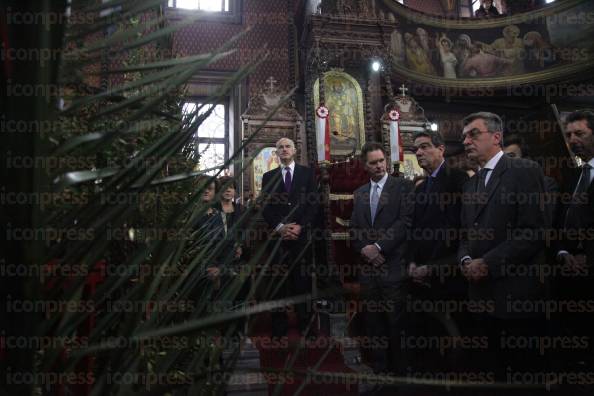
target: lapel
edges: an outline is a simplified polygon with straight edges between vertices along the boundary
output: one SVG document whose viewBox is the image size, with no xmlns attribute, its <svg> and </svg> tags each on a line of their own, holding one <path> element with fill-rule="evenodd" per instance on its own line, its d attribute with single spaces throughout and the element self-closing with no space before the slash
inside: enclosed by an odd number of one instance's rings
<svg viewBox="0 0 594 396">
<path fill-rule="evenodd" d="M 429 206 L 429 202 L 435 199 L 431 197 L 439 196 L 443 191 L 446 187 L 446 180 L 448 172 L 445 162 L 436 175 L 431 188 L 432 191 L 428 193 L 426 191 L 428 180 L 428 178 L 421 183 L 416 190 L 415 195 L 419 194 L 420 197 L 421 195 L 424 199 L 417 203 L 415 203 L 414 213 L 413 215 L 415 220 L 421 217 L 422 213 L 426 211 L 430 205 Z"/>
<path fill-rule="evenodd" d="M 303 172 L 301 171 L 300 167 L 296 162 L 295 165 L 292 177 L 291 184 L 291 190 L 289 195 L 292 196 L 297 193 L 298 188 L 296 187 L 300 186 L 300 180 L 303 176 Z"/>
<path fill-rule="evenodd" d="M 438 172 L 435 178 L 433 187 L 432 188 L 434 192 L 438 192 L 439 193 L 443 192 L 444 189 L 446 185 L 447 177 L 449 174 L 449 169 L 445 163 L 444 163 L 440 170 Z"/>
<path fill-rule="evenodd" d="M 284 181 L 282 177 L 282 165 L 273 170 L 276 172 L 272 175 L 272 179 L 273 185 L 276 185 L 276 192 L 279 193 L 284 193 Z"/>
<path fill-rule="evenodd" d="M 487 199 L 482 202 L 478 201 L 475 206 L 475 210 L 473 218 L 474 222 L 476 219 L 487 205 L 493 196 L 501 180 L 501 177 L 505 171 L 509 168 L 509 161 L 513 161 L 511 158 L 504 154 L 499 161 L 495 167 L 496 168 L 492 170 L 486 188 Z M 478 181 L 478 175 L 475 175 L 476 179 L 474 185 L 476 188 Z"/>
<path fill-rule="evenodd" d="M 392 181 L 392 176 L 388 175 L 388 177 L 385 183 L 380 196 L 379 198 L 379 202 L 378 207 L 376 213 L 376 217 L 377 219 L 379 215 L 382 210 L 386 205 L 389 199 L 389 192 L 392 186 L 393 180 Z M 370 214 L 370 209 L 369 212 Z M 371 213 L 370 216 L 371 218 Z"/>
</svg>

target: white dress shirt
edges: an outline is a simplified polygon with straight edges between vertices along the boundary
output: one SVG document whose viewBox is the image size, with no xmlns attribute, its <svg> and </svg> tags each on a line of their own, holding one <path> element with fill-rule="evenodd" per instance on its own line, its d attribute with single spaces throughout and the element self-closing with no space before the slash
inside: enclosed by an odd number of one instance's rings
<svg viewBox="0 0 594 396">
<path fill-rule="evenodd" d="M 387 173 L 377 182 L 370 180 L 371 185 L 370 190 L 369 199 L 370 205 L 371 207 L 371 197 L 373 193 L 373 189 L 376 188 L 376 184 L 378 187 L 377 191 L 378 193 L 378 198 L 381 197 L 381 193 L 386 182 L 388 177 Z"/>
<path fill-rule="evenodd" d="M 591 159 L 591 160 L 587 162 L 590 166 L 591 167 L 590 172 L 590 177 L 589 184 L 591 184 L 594 179 L 594 158 Z M 580 180 L 578 180 L 578 184 L 576 185 L 576 189 L 579 184 L 581 180 L 581 173 L 580 176 Z"/>
<path fill-rule="evenodd" d="M 489 169 L 486 176 L 485 181 L 485 186 L 489 184 L 488 183 L 490 179 L 492 173 L 499 161 L 503 156 L 504 152 L 500 150 L 500 151 L 487 162 L 484 167 L 480 168 L 479 169 L 479 173 L 482 168 L 487 169 Z"/>
<path fill-rule="evenodd" d="M 370 207 L 371 205 L 371 198 L 373 193 L 373 189 L 377 187 L 378 198 L 380 198 L 382 193 L 383 189 L 388 177 L 388 173 L 386 171 L 386 174 L 377 182 L 374 181 L 370 179 L 370 184 L 371 182 L 369 197 Z M 381 247 L 378 243 L 374 243 L 374 245 L 379 249 L 377 250 L 381 251 Z"/>
</svg>

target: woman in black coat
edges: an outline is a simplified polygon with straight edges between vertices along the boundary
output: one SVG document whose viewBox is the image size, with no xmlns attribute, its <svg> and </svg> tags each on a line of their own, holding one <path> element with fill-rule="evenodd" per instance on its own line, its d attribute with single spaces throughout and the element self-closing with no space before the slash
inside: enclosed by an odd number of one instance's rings
<svg viewBox="0 0 594 396">
<path fill-rule="evenodd" d="M 245 263 L 246 249 L 245 245 L 246 237 L 246 220 L 245 211 L 242 205 L 235 202 L 236 197 L 237 185 L 236 181 L 232 177 L 224 176 L 219 179 L 220 193 L 220 200 L 216 207 L 220 214 L 222 220 L 224 232 L 224 246 L 219 257 L 219 261 L 224 263 L 227 281 L 235 280 L 240 281 L 240 276 L 243 272 L 248 271 L 247 266 L 241 266 Z M 248 276 L 234 300 L 240 302 L 248 294 L 250 286 Z"/>
</svg>

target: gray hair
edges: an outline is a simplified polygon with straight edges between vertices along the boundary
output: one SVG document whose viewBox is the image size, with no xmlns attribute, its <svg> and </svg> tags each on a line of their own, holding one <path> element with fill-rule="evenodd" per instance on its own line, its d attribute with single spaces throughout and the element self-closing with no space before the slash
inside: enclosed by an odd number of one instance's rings
<svg viewBox="0 0 594 396">
<path fill-rule="evenodd" d="M 499 132 L 503 133 L 503 122 L 500 116 L 496 114 L 489 112 L 478 112 L 470 114 L 463 119 L 463 125 L 464 127 L 478 119 L 482 119 L 487 127 L 487 128 L 490 133 Z"/>
<path fill-rule="evenodd" d="M 275 144 L 275 147 L 278 148 L 278 146 L 281 140 L 288 140 L 291 144 L 293 148 L 295 148 L 295 144 L 293 140 L 289 138 L 285 137 L 282 137 L 284 138 L 280 138 Z"/>
</svg>

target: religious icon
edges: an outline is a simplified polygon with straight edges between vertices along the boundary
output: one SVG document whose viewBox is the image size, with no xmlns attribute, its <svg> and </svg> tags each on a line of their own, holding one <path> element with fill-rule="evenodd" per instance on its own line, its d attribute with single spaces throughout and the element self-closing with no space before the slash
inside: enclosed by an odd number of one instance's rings
<svg viewBox="0 0 594 396">
<path fill-rule="evenodd" d="M 262 180 L 263 174 L 280 166 L 280 161 L 276 153 L 276 147 L 264 147 L 258 154 L 254 159 L 252 166 L 252 176 L 253 190 L 256 196 L 258 196 L 261 190 L 262 186 Z"/>
<path fill-rule="evenodd" d="M 418 163 L 417 159 L 415 154 L 411 153 L 404 153 L 404 159 L 401 165 L 400 170 L 403 175 L 403 177 L 409 180 L 414 180 L 415 177 L 425 175 L 423 170 Z"/>
<path fill-rule="evenodd" d="M 331 142 L 330 147 L 332 155 L 346 155 L 357 151 L 362 145 L 364 141 L 364 129 L 363 106 L 362 92 L 360 87 L 356 80 L 346 73 L 337 71 L 331 71 L 324 74 L 325 98 L 325 105 L 328 109 L 330 114 L 330 128 Z M 315 109 L 319 104 L 319 79 L 314 85 L 314 95 Z"/>
</svg>

